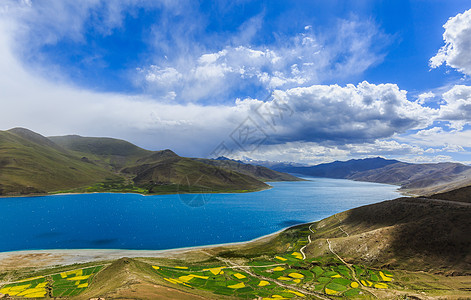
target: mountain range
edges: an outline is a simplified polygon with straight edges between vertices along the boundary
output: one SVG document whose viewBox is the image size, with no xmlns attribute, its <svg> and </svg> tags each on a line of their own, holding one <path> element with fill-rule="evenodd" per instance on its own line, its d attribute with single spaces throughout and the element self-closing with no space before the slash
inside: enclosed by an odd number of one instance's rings
<svg viewBox="0 0 471 300">
<path fill-rule="evenodd" d="M 291 175 L 285 174 L 259 166 L 252 166 L 232 161 L 225 162 L 181 157 L 170 150 L 154 151 L 145 150 L 124 140 L 109 138 L 81 137 L 77 135 L 46 137 L 24 128 L 16 128 L 0 132 L 0 195 L 20 195 L 65 192 L 136 192 L 146 194 L 164 193 L 233 192 L 241 192 L 254 191 L 269 188 L 265 181 L 302 180 Z"/>
<path fill-rule="evenodd" d="M 401 192 L 419 195 L 429 195 L 444 192 L 471 185 L 471 167 L 460 163 L 450 163 L 452 162 L 418 164 L 402 162 L 397 160 L 390 160 L 379 157 L 374 158 L 356 159 L 345 161 L 339 161 L 311 166 L 298 166 L 287 163 L 269 164 L 260 163 L 258 164 L 268 166 L 274 170 L 296 174 L 317 177 L 322 177 L 344 179 L 397 185 L 401 187 Z"/>
</svg>

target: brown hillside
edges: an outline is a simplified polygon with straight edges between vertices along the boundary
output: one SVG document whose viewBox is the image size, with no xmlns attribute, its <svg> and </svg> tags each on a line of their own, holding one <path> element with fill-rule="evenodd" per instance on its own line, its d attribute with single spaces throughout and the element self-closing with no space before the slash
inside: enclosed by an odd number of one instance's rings
<svg viewBox="0 0 471 300">
<path fill-rule="evenodd" d="M 386 266 L 390 268 L 401 268 L 411 270 L 417 270 L 452 273 L 471 273 L 471 204 L 420 198 L 400 198 L 395 200 L 387 201 L 350 210 L 333 216 L 317 223 L 317 233 L 312 236 L 314 241 L 307 249 L 310 255 L 315 256 L 329 253 L 326 240 L 330 240 L 333 248 L 338 254 L 352 262 L 378 266 Z"/>
</svg>

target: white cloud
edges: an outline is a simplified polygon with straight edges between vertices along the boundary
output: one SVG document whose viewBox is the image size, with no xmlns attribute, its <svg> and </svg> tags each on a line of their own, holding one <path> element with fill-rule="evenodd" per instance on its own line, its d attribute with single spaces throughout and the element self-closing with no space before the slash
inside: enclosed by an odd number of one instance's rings
<svg viewBox="0 0 471 300">
<path fill-rule="evenodd" d="M 444 26 L 445 31 L 443 37 L 445 44 L 438 52 L 435 56 L 430 59 L 430 65 L 433 69 L 445 63 L 449 66 L 467 75 L 471 75 L 471 9 L 470 9 L 449 19 Z"/>
<path fill-rule="evenodd" d="M 456 145 L 465 148 L 471 148 L 471 130 L 465 130 L 461 131 L 455 130 L 449 131 L 445 131 L 441 129 L 437 129 L 440 127 L 435 127 L 430 130 L 422 131 L 418 132 L 422 134 L 417 134 L 402 136 L 397 136 L 394 138 L 401 142 L 411 144 L 415 144 L 426 147 L 445 147 L 448 145 Z"/>
<path fill-rule="evenodd" d="M 446 144 L 446 146 L 441 149 L 440 150 L 444 152 L 455 152 L 453 153 L 460 152 L 464 152 L 465 150 L 462 146 L 458 145 L 450 144 Z"/>
<path fill-rule="evenodd" d="M 439 127 L 435 127 L 428 129 L 424 129 L 417 132 L 416 135 L 419 136 L 431 136 L 443 133 L 443 128 Z"/>
<path fill-rule="evenodd" d="M 450 121 L 452 128 L 460 130 L 468 123 L 471 123 L 471 86 L 457 85 L 451 89 L 443 94 L 443 99 L 445 102 L 445 104 L 440 106 L 440 119 L 443 120 Z"/>
<path fill-rule="evenodd" d="M 433 156 L 402 156 L 397 158 L 398 160 L 411 163 L 433 163 L 448 162 L 452 162 L 453 160 L 452 156 L 446 155 L 435 155 Z"/>
<path fill-rule="evenodd" d="M 399 89 L 397 85 L 391 84 L 382 84 L 378 85 L 362 82 L 356 86 L 350 84 L 344 87 L 336 85 L 315 85 L 308 87 L 295 88 L 276 92 L 278 100 L 273 100 L 264 105 L 264 109 L 277 112 L 278 102 L 285 103 L 293 112 L 293 117 L 279 120 L 276 125 L 276 132 L 270 137 L 273 143 L 292 141 L 329 141 L 340 144 L 355 142 L 373 142 L 377 139 L 389 138 L 395 134 L 402 133 L 410 129 L 423 128 L 429 125 L 437 115 L 437 111 L 420 105 L 407 99 L 405 91 Z M 253 109 L 263 103 L 259 100 L 247 99 L 237 104 L 249 106 Z"/>
<path fill-rule="evenodd" d="M 232 157 L 236 159 L 243 159 L 247 157 L 256 160 L 262 160 L 288 162 L 293 161 L 308 164 L 316 164 L 335 161 L 333 160 L 345 160 L 355 158 L 375 157 L 379 156 L 384 157 L 392 157 L 396 156 L 406 157 L 410 157 L 424 154 L 426 151 L 419 147 L 397 142 L 393 140 L 387 140 L 379 141 L 372 143 L 351 144 L 341 145 L 323 145 L 319 143 L 311 142 L 288 142 L 284 144 L 276 145 L 265 145 L 256 151 L 251 153 L 239 152 L 235 153 Z"/>
<path fill-rule="evenodd" d="M 275 44 L 252 46 L 246 42 L 251 38 L 240 38 L 232 39 L 232 45 L 222 47 L 216 51 L 204 50 L 204 46 L 200 46 L 197 41 L 193 41 L 192 47 L 182 46 L 185 52 L 180 54 L 174 54 L 172 59 L 158 62 L 148 67 L 142 67 L 136 82 L 141 84 L 148 93 L 161 95 L 163 86 L 148 79 L 155 71 L 171 67 L 184 76 L 179 84 L 169 84 L 169 88 L 176 92 L 177 98 L 187 102 L 212 99 L 230 98 L 234 92 L 242 92 L 256 88 L 264 90 L 283 89 L 299 86 L 306 86 L 330 80 L 343 79 L 360 74 L 368 68 L 383 59 L 382 49 L 381 45 L 387 44 L 387 39 L 373 23 L 354 20 L 341 20 L 335 29 L 330 30 L 322 35 L 309 32 L 300 33 L 296 35 L 282 38 Z M 250 33 L 261 27 L 253 25 Z M 261 20 L 258 16 L 255 23 L 260 24 Z M 244 44 L 233 44 L 244 40 Z M 183 45 L 189 41 L 179 41 Z"/>
<path fill-rule="evenodd" d="M 420 94 L 417 98 L 416 102 L 421 105 L 424 105 L 426 102 L 435 97 L 435 94 L 433 92 L 429 91 L 430 92 L 427 92 Z"/>
<path fill-rule="evenodd" d="M 175 69 L 170 67 L 166 68 L 160 68 L 156 66 L 152 65 L 151 67 L 150 65 L 150 70 L 146 73 L 145 77 L 147 81 L 155 83 L 163 86 L 164 85 L 173 85 L 178 83 L 182 78 L 182 74 L 180 73 Z"/>
</svg>

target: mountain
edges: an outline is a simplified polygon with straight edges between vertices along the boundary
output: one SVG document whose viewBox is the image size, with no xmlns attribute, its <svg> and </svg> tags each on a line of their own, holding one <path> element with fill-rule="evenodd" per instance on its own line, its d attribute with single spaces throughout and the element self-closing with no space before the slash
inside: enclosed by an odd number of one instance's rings
<svg viewBox="0 0 471 300">
<path fill-rule="evenodd" d="M 253 191 L 268 188 L 269 186 L 259 179 L 254 177 L 220 167 L 215 166 L 191 159 L 177 156 L 177 157 L 162 158 L 162 159 L 147 163 L 140 163 L 123 169 L 121 173 L 133 175 L 135 185 L 148 189 L 150 193 L 163 192 L 222 192 Z"/>
<path fill-rule="evenodd" d="M 250 172 L 246 170 L 256 170 L 260 169 L 246 164 L 239 173 L 233 168 L 239 163 L 229 163 L 231 167 L 209 163 L 179 156 L 170 150 L 154 151 L 145 150 L 124 140 L 105 138 L 84 137 L 73 135 L 47 138 L 25 128 L 16 128 L 6 131 L 0 131 L 0 195 L 39 194 L 61 192 L 106 192 L 172 193 L 183 192 L 235 192 L 254 191 L 270 187 L 263 182 L 270 177 L 279 180 L 297 180 L 296 177 L 268 170 Z"/>
<path fill-rule="evenodd" d="M 316 177 L 341 178 L 347 178 L 358 172 L 366 171 L 380 168 L 392 164 L 400 162 L 396 160 L 387 160 L 383 158 L 377 157 L 376 158 L 354 159 L 346 161 L 337 161 L 330 163 L 326 163 L 313 166 L 295 166 L 288 164 L 276 164 L 271 166 L 272 169 L 282 172 L 286 172 L 306 175 Z"/>
<path fill-rule="evenodd" d="M 271 168 L 278 171 L 311 176 L 344 179 L 397 185 L 401 186 L 401 190 L 406 193 L 421 195 L 429 195 L 471 185 L 471 167 L 458 163 L 439 163 L 417 164 L 408 163 L 376 157 L 378 158 L 372 158 L 358 159 L 346 161 L 339 161 L 311 166 L 294 166 L 287 164 L 276 164 L 271 166 Z"/>
<path fill-rule="evenodd" d="M 151 151 L 145 150 L 124 140 L 109 138 L 83 137 L 76 135 L 70 135 L 64 136 L 49 137 L 48 139 L 60 146 L 70 151 L 78 156 L 86 157 L 88 159 L 104 166 L 109 167 L 116 171 L 123 167 L 133 163 L 137 160 L 154 153 Z"/>
<path fill-rule="evenodd" d="M 63 137 L 51 137 L 50 139 L 63 147 L 89 159 L 98 164 L 107 165 L 117 172 L 132 180 L 133 185 L 144 189 L 151 193 L 206 192 L 250 191 L 268 188 L 266 184 L 262 182 L 264 178 L 254 176 L 248 177 L 238 173 L 232 173 L 225 169 L 213 165 L 209 165 L 179 156 L 169 149 L 158 151 L 149 151 L 138 147 L 126 141 L 109 138 L 94 138 L 75 136 L 67 136 Z"/>
<path fill-rule="evenodd" d="M 46 138 L 29 130 L 20 128 L 16 128 L 8 131 L 0 131 L 0 195 L 40 193 L 68 188 L 88 185 L 98 182 L 105 181 L 108 179 L 113 180 L 117 178 L 115 174 L 92 163 L 87 162 L 78 157 Z"/>
<path fill-rule="evenodd" d="M 471 167 L 457 163 L 411 164 L 401 162 L 376 169 L 357 173 L 347 177 L 348 179 L 373 182 L 399 185 L 403 191 L 415 194 L 430 194 L 450 190 L 456 187 L 460 187 L 460 184 L 467 185 L 471 183 L 466 181 L 467 174 L 471 173 Z M 456 186 L 459 181 L 461 183 Z"/>
<path fill-rule="evenodd" d="M 194 160 L 210 165 L 223 168 L 232 171 L 247 175 L 256 178 L 265 182 L 274 181 L 298 181 L 303 180 L 292 175 L 276 171 L 262 166 L 258 166 L 244 163 L 240 161 L 232 160 L 227 158 L 209 159 L 194 158 Z"/>
<path fill-rule="evenodd" d="M 246 245 L 228 254 L 234 256 L 244 254 L 249 257 L 262 253 L 269 256 L 291 250 L 293 243 L 296 239 L 305 240 L 305 233 L 309 233 L 311 241 L 304 250 L 307 257 L 317 258 L 331 255 L 333 251 L 349 263 L 363 265 L 381 269 L 419 271 L 450 275 L 471 275 L 471 215 L 471 186 L 446 193 L 433 195 L 428 198 L 419 198 L 405 197 L 364 206 L 341 212 L 317 222 L 295 226 L 266 241 Z"/>
</svg>

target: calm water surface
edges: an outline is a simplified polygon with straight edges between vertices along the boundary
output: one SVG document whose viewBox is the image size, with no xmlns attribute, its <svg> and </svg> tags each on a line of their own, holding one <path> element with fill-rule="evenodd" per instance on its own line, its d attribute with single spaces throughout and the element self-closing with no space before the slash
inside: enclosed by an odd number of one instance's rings
<svg viewBox="0 0 471 300">
<path fill-rule="evenodd" d="M 295 224 L 318 220 L 351 208 L 399 197 L 395 186 L 333 179 L 308 178 L 312 181 L 300 182 L 272 182 L 273 189 L 259 192 L 242 194 L 217 194 L 198 196 L 195 200 L 194 195 L 174 195 L 142 196 L 134 194 L 94 194 L 12 198 L 0 198 L 0 251 L 39 249 L 105 249 L 142 249 L 155 250 L 245 241 L 269 234 Z M 185 203 L 200 204 L 200 199 L 208 202 L 204 205 L 196 207 Z"/>
</svg>

